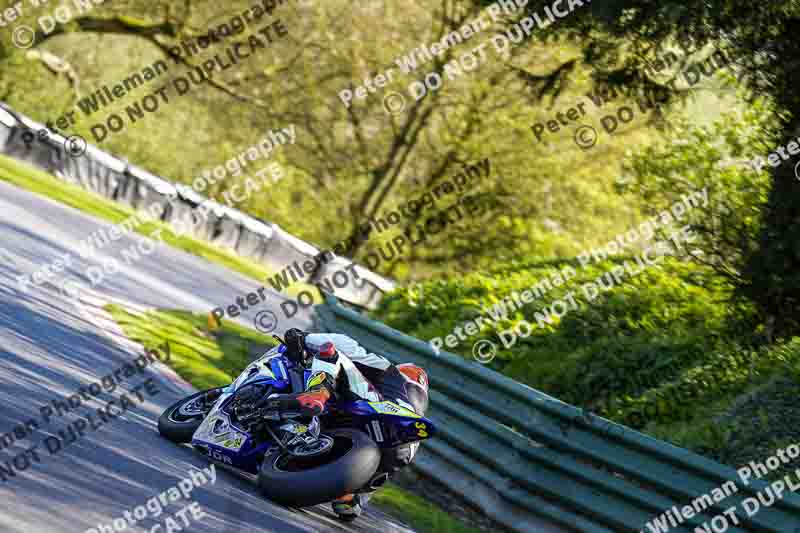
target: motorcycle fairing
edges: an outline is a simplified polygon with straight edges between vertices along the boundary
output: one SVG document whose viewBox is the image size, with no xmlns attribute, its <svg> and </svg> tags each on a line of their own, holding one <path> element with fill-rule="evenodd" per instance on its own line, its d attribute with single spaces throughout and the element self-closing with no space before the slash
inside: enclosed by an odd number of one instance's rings
<svg viewBox="0 0 800 533">
<path fill-rule="evenodd" d="M 277 346 L 249 364 L 236 380 L 229 386 L 224 389 L 222 394 L 193 436 L 192 445 L 206 452 L 209 457 L 221 462 L 255 473 L 259 465 L 259 457 L 273 445 L 269 443 L 256 446 L 250 434 L 234 424 L 226 410 L 236 392 L 243 387 L 255 384 L 268 384 L 278 391 L 289 388 L 290 382 L 287 368 L 281 357 L 282 352 Z"/>
<path fill-rule="evenodd" d="M 222 394 L 193 436 L 192 444 L 206 453 L 209 458 L 257 475 L 265 453 L 278 444 L 269 441 L 256 445 L 255 440 L 248 432 L 231 421 L 228 409 L 237 393 L 244 387 L 259 385 L 270 385 L 276 393 L 292 392 L 292 380 L 290 373 L 294 371 L 291 363 L 283 357 L 285 346 L 272 349 L 250 364 L 232 384 L 224 389 Z M 414 447 L 422 440 L 432 437 L 436 431 L 432 421 L 414 412 L 410 405 L 399 399 L 395 401 L 380 401 L 378 397 L 375 401 L 363 400 L 345 401 L 338 405 L 328 405 L 323 416 L 330 416 L 331 426 L 336 426 L 337 419 L 348 419 L 348 427 L 358 428 L 367 433 L 380 448 L 390 448 L 411 442 Z M 313 372 L 307 369 L 297 381 L 303 380 L 295 386 L 302 388 Z"/>
<path fill-rule="evenodd" d="M 384 401 L 382 402 L 369 402 L 369 406 L 377 413 L 412 418 L 421 418 L 420 416 L 411 410 L 390 401 Z"/>
<path fill-rule="evenodd" d="M 341 407 L 342 412 L 352 418 L 352 426 L 364 430 L 376 443 L 381 448 L 391 448 L 399 445 L 422 440 L 432 437 L 437 432 L 432 421 L 411 411 L 393 402 L 371 402 L 358 400 L 346 403 Z"/>
</svg>

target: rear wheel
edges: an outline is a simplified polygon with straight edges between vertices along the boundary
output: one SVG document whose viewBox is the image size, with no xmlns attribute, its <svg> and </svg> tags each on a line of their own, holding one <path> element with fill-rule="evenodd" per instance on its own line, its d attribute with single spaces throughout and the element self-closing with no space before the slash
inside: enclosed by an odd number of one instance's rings
<svg viewBox="0 0 800 533">
<path fill-rule="evenodd" d="M 218 388 L 196 393 L 180 400 L 166 409 L 158 420 L 158 429 L 160 434 L 170 440 L 177 443 L 191 443 L 192 437 L 203 421 L 221 392 L 223 388 Z"/>
<path fill-rule="evenodd" d="M 339 429 L 320 434 L 321 439 L 327 437 L 334 442 L 329 450 L 323 454 L 310 457 L 294 457 L 279 449 L 273 450 L 266 454 L 260 470 L 258 482 L 262 493 L 271 500 L 286 505 L 304 507 L 331 501 L 345 494 L 354 492 L 364 487 L 370 480 L 377 470 L 381 456 L 380 451 L 372 439 L 363 432 L 351 429 Z"/>
</svg>

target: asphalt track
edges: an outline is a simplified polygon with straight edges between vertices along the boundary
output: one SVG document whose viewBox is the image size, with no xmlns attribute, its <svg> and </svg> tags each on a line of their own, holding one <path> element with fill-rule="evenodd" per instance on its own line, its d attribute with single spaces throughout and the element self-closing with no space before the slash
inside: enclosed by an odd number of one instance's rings
<svg viewBox="0 0 800 533">
<path fill-rule="evenodd" d="M 22 292 L 16 278 L 31 273 L 69 251 L 76 251 L 78 242 L 105 222 L 0 182 L 0 436 L 33 417 L 42 423 L 38 431 L 0 451 L 0 466 L 33 445 L 39 445 L 40 461 L 0 484 L 0 531 L 12 533 L 51 532 L 82 533 L 102 523 L 108 524 L 185 478 L 190 467 L 208 467 L 208 461 L 190 448 L 177 446 L 159 437 L 155 422 L 164 408 L 186 394 L 187 388 L 160 364 L 125 381 L 121 388 L 44 425 L 38 409 L 53 400 L 63 400 L 138 356 L 134 348 L 114 334 L 101 309 L 102 300 L 124 300 L 140 306 L 179 308 L 205 312 L 233 300 L 239 294 L 258 288 L 257 282 L 165 245 L 75 299 L 60 289 L 62 277 L 87 282 L 86 268 L 99 262 L 81 260 L 75 252 L 76 262 L 60 278 Z M 209 516 L 182 530 L 194 532 L 282 532 L 357 531 L 406 532 L 411 530 L 374 509 L 351 525 L 337 521 L 326 505 L 300 511 L 273 504 L 259 495 L 252 481 L 218 467 L 216 483 L 196 489 L 191 496 Z M 160 392 L 112 421 L 51 457 L 42 440 L 151 377 Z M 176 501 L 157 519 L 149 518 L 123 531 L 145 532 L 187 504 Z M 135 241 L 125 237 L 103 250 L 103 254 L 119 258 L 119 251 Z M 308 314 L 278 325 L 278 332 L 292 326 L 308 327 Z M 283 298 L 270 290 L 268 305 L 258 308 L 276 311 Z"/>
</svg>

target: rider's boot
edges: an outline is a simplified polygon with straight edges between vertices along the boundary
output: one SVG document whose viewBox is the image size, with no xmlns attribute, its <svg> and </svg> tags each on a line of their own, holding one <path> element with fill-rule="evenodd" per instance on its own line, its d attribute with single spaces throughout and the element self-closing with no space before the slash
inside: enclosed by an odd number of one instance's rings
<svg viewBox="0 0 800 533">
<path fill-rule="evenodd" d="M 341 520 L 350 521 L 356 519 L 362 513 L 373 493 L 369 493 L 347 494 L 332 502 L 333 511 Z"/>
</svg>

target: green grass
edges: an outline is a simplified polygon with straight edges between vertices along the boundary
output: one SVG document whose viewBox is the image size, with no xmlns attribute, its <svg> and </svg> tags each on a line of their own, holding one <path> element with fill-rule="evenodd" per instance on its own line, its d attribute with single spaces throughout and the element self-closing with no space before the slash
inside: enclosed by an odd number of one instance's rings
<svg viewBox="0 0 800 533">
<path fill-rule="evenodd" d="M 416 530 L 422 532 L 474 533 L 481 530 L 470 527 L 455 519 L 424 499 L 391 483 L 384 486 L 371 500 L 388 512 L 402 519 Z"/>
<path fill-rule="evenodd" d="M 143 315 L 132 314 L 119 306 L 112 304 L 105 307 L 123 329 L 128 337 L 140 343 L 149 349 L 155 349 L 166 341 L 170 344 L 171 355 L 170 366 L 180 375 L 194 386 L 201 390 L 226 385 L 233 381 L 251 360 L 251 349 L 261 346 L 273 346 L 278 343 L 271 337 L 223 319 L 220 328 L 210 328 L 209 315 L 176 310 L 151 311 Z"/>
<path fill-rule="evenodd" d="M 168 340 L 170 347 L 171 358 L 168 363 L 178 374 L 200 390 L 229 384 L 251 360 L 250 352 L 254 347 L 273 346 L 278 343 L 271 337 L 223 319 L 218 328 L 211 327 L 207 315 L 177 310 L 157 310 L 140 315 L 132 313 L 115 304 L 109 304 L 106 308 L 129 337 L 149 349 L 156 349 Z M 440 532 L 471 533 L 479 531 L 463 524 L 440 509 L 421 498 L 394 485 L 381 488 L 372 501 L 386 512 L 404 521 L 420 532 Z"/>
<path fill-rule="evenodd" d="M 134 215 L 134 210 L 74 185 L 60 180 L 52 175 L 6 156 L 0 155 L 0 179 L 21 188 L 41 195 L 112 223 L 117 224 Z M 137 233 L 148 236 L 160 228 L 163 241 L 174 247 L 222 266 L 263 283 L 275 273 L 264 266 L 206 242 L 190 237 L 179 235 L 167 224 L 159 222 L 145 222 L 134 228 Z M 321 296 L 316 288 L 308 284 L 297 283 L 286 289 L 286 294 L 295 295 L 305 289 L 315 295 L 315 303 L 321 303 Z"/>
</svg>

